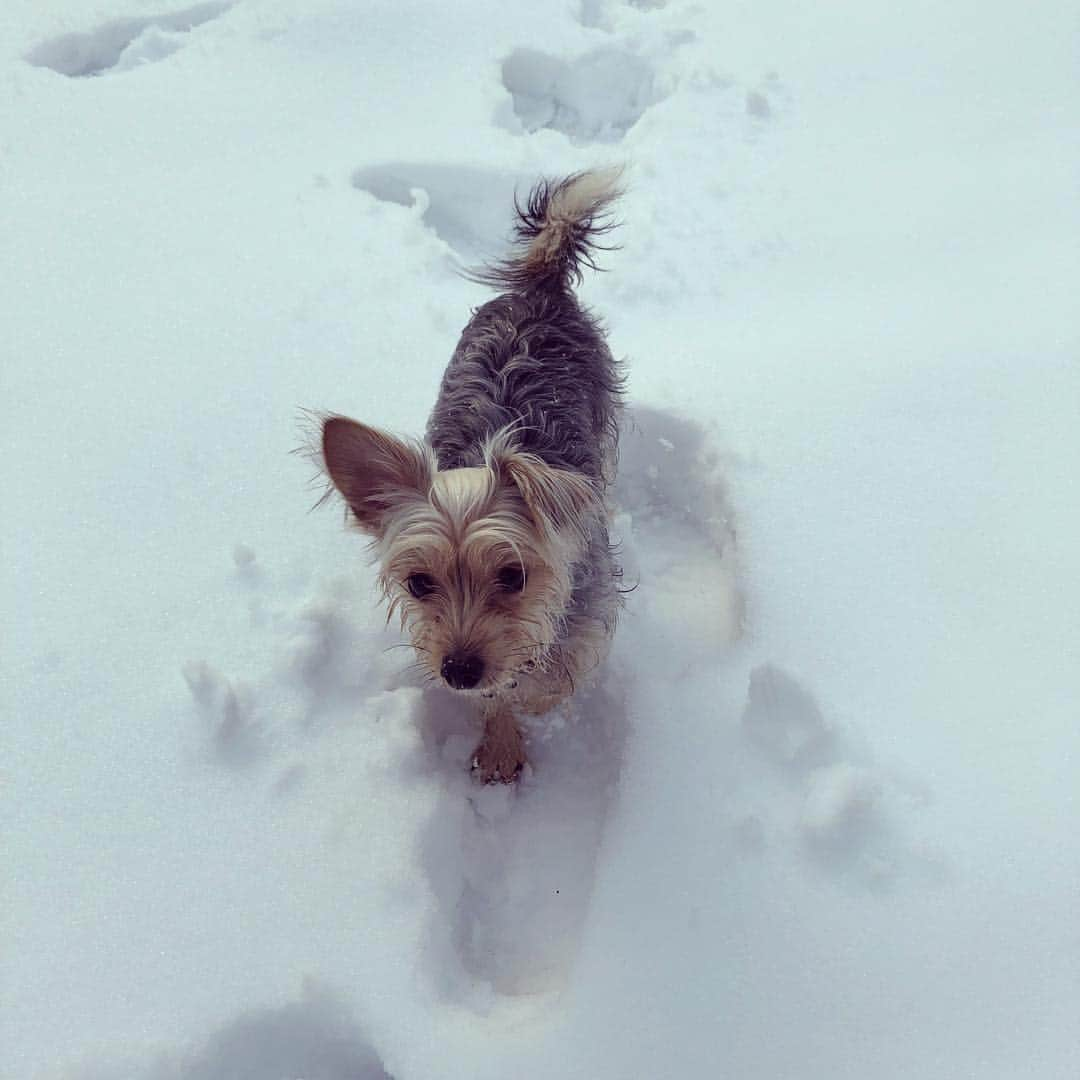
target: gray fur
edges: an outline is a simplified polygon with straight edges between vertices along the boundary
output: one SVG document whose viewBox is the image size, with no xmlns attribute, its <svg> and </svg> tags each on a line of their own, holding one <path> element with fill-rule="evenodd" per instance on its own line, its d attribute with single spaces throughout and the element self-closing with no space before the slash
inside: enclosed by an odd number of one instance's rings
<svg viewBox="0 0 1080 1080">
<path fill-rule="evenodd" d="M 482 447 L 494 432 L 510 426 L 517 446 L 553 466 L 579 472 L 603 487 L 608 478 L 605 465 L 613 460 L 616 448 L 621 379 L 596 319 L 581 307 L 566 285 L 552 287 L 545 283 L 526 292 L 504 294 L 480 307 L 466 327 L 444 375 L 440 392 L 426 430 L 442 469 L 482 464 Z"/>
<path fill-rule="evenodd" d="M 484 447 L 495 433 L 510 427 L 515 445 L 551 465 L 587 476 L 601 492 L 614 477 L 623 378 L 605 340 L 600 321 L 580 305 L 571 288 L 584 266 L 592 266 L 596 238 L 612 227 L 600 214 L 617 195 L 613 186 L 583 206 L 557 252 L 544 264 L 530 248 L 473 276 L 509 290 L 479 308 L 465 328 L 444 375 L 425 435 L 443 469 L 481 465 Z M 578 623 L 600 619 L 610 634 L 615 619 L 619 570 L 610 548 L 605 522 L 596 521 L 582 562 L 574 567 L 574 590 L 567 618 L 567 640 L 573 638 Z M 527 243 L 542 235 L 550 202 L 565 198 L 575 185 L 596 178 L 573 176 L 557 184 L 539 183 L 524 208 L 518 207 L 518 238 Z"/>
</svg>

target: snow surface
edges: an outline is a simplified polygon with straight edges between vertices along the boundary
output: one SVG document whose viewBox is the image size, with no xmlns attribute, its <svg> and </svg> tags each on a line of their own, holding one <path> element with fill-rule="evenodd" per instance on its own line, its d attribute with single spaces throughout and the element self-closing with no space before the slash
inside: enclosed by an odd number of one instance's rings
<svg viewBox="0 0 1080 1080">
<path fill-rule="evenodd" d="M 582 3 L 242 0 L 169 8 L 164 0 L 6 0 L 0 12 L 0 217 L 3 423 L 0 1076 L 113 1080 L 518 1078 L 1073 1078 L 1080 1074 L 1080 492 L 1078 24 L 1068 3 Z M 629 366 L 633 417 L 625 436 L 617 525 L 634 591 L 601 684 L 532 733 L 533 770 L 518 789 L 477 790 L 463 772 L 475 732 L 450 695 L 420 689 L 374 602 L 371 568 L 336 512 L 313 513 L 296 420 L 303 408 L 333 408 L 399 431 L 419 432 L 459 329 L 485 292 L 455 275 L 455 265 L 501 251 L 514 184 L 614 160 L 629 164 L 621 246 L 584 288 Z"/>
</svg>

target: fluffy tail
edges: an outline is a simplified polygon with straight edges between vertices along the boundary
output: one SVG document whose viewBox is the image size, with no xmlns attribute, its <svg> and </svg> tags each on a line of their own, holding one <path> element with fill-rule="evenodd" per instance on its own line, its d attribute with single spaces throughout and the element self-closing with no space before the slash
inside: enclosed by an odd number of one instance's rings
<svg viewBox="0 0 1080 1080">
<path fill-rule="evenodd" d="M 524 291 L 537 288 L 567 288 L 580 282 L 583 266 L 596 270 L 595 252 L 611 248 L 598 243 L 597 238 L 610 232 L 617 224 L 608 215 L 609 208 L 620 195 L 621 168 L 610 168 L 577 173 L 557 182 L 542 180 L 533 187 L 524 206 L 515 201 L 517 219 L 514 229 L 518 250 L 505 260 L 474 270 L 468 275 L 471 279 L 504 291 Z"/>
</svg>

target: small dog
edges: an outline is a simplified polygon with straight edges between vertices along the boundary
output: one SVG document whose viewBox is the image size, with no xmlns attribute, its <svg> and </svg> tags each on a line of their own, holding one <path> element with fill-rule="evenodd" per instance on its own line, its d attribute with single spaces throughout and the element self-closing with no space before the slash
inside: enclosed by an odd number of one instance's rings
<svg viewBox="0 0 1080 1080">
<path fill-rule="evenodd" d="M 608 537 L 604 490 L 614 477 L 622 380 L 597 319 L 580 305 L 572 291 L 600 247 L 597 239 L 614 227 L 607 213 L 618 195 L 618 171 L 603 169 L 535 185 L 524 207 L 515 202 L 517 250 L 507 259 L 469 274 L 502 293 L 474 312 L 449 363 L 423 441 L 406 441 L 339 415 L 323 420 L 322 453 L 326 472 L 361 530 L 373 537 L 384 595 L 432 676 L 479 702 L 484 731 L 471 764 L 482 782 L 513 782 L 527 760 L 518 716 L 543 714 L 563 701 L 607 653 L 619 604 L 619 571 Z"/>
</svg>

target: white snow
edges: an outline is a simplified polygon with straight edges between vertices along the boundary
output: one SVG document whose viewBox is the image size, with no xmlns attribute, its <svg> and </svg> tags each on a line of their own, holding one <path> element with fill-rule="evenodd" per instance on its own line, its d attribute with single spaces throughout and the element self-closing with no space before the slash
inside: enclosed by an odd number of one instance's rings
<svg viewBox="0 0 1080 1080">
<path fill-rule="evenodd" d="M 1080 1075 L 1080 490 L 1078 27 L 1071 4 L 708 4 L 587 0 L 579 3 L 257 0 L 170 7 L 165 0 L 7 0 L 0 12 L 0 320 L 4 328 L 0 710 L 0 1077 L 96 1080 L 583 1078 L 1070 1078 Z M 422 686 L 378 608 L 362 543 L 317 498 L 300 445 L 304 409 L 335 409 L 398 431 L 420 432 L 459 329 L 486 294 L 455 269 L 503 250 L 513 192 L 534 178 L 612 162 L 628 165 L 619 244 L 583 288 L 628 364 L 632 420 L 624 439 L 616 522 L 632 592 L 603 680 L 531 732 L 532 767 L 517 789 L 477 789 L 465 771 L 476 733 L 458 701 Z"/>
</svg>

